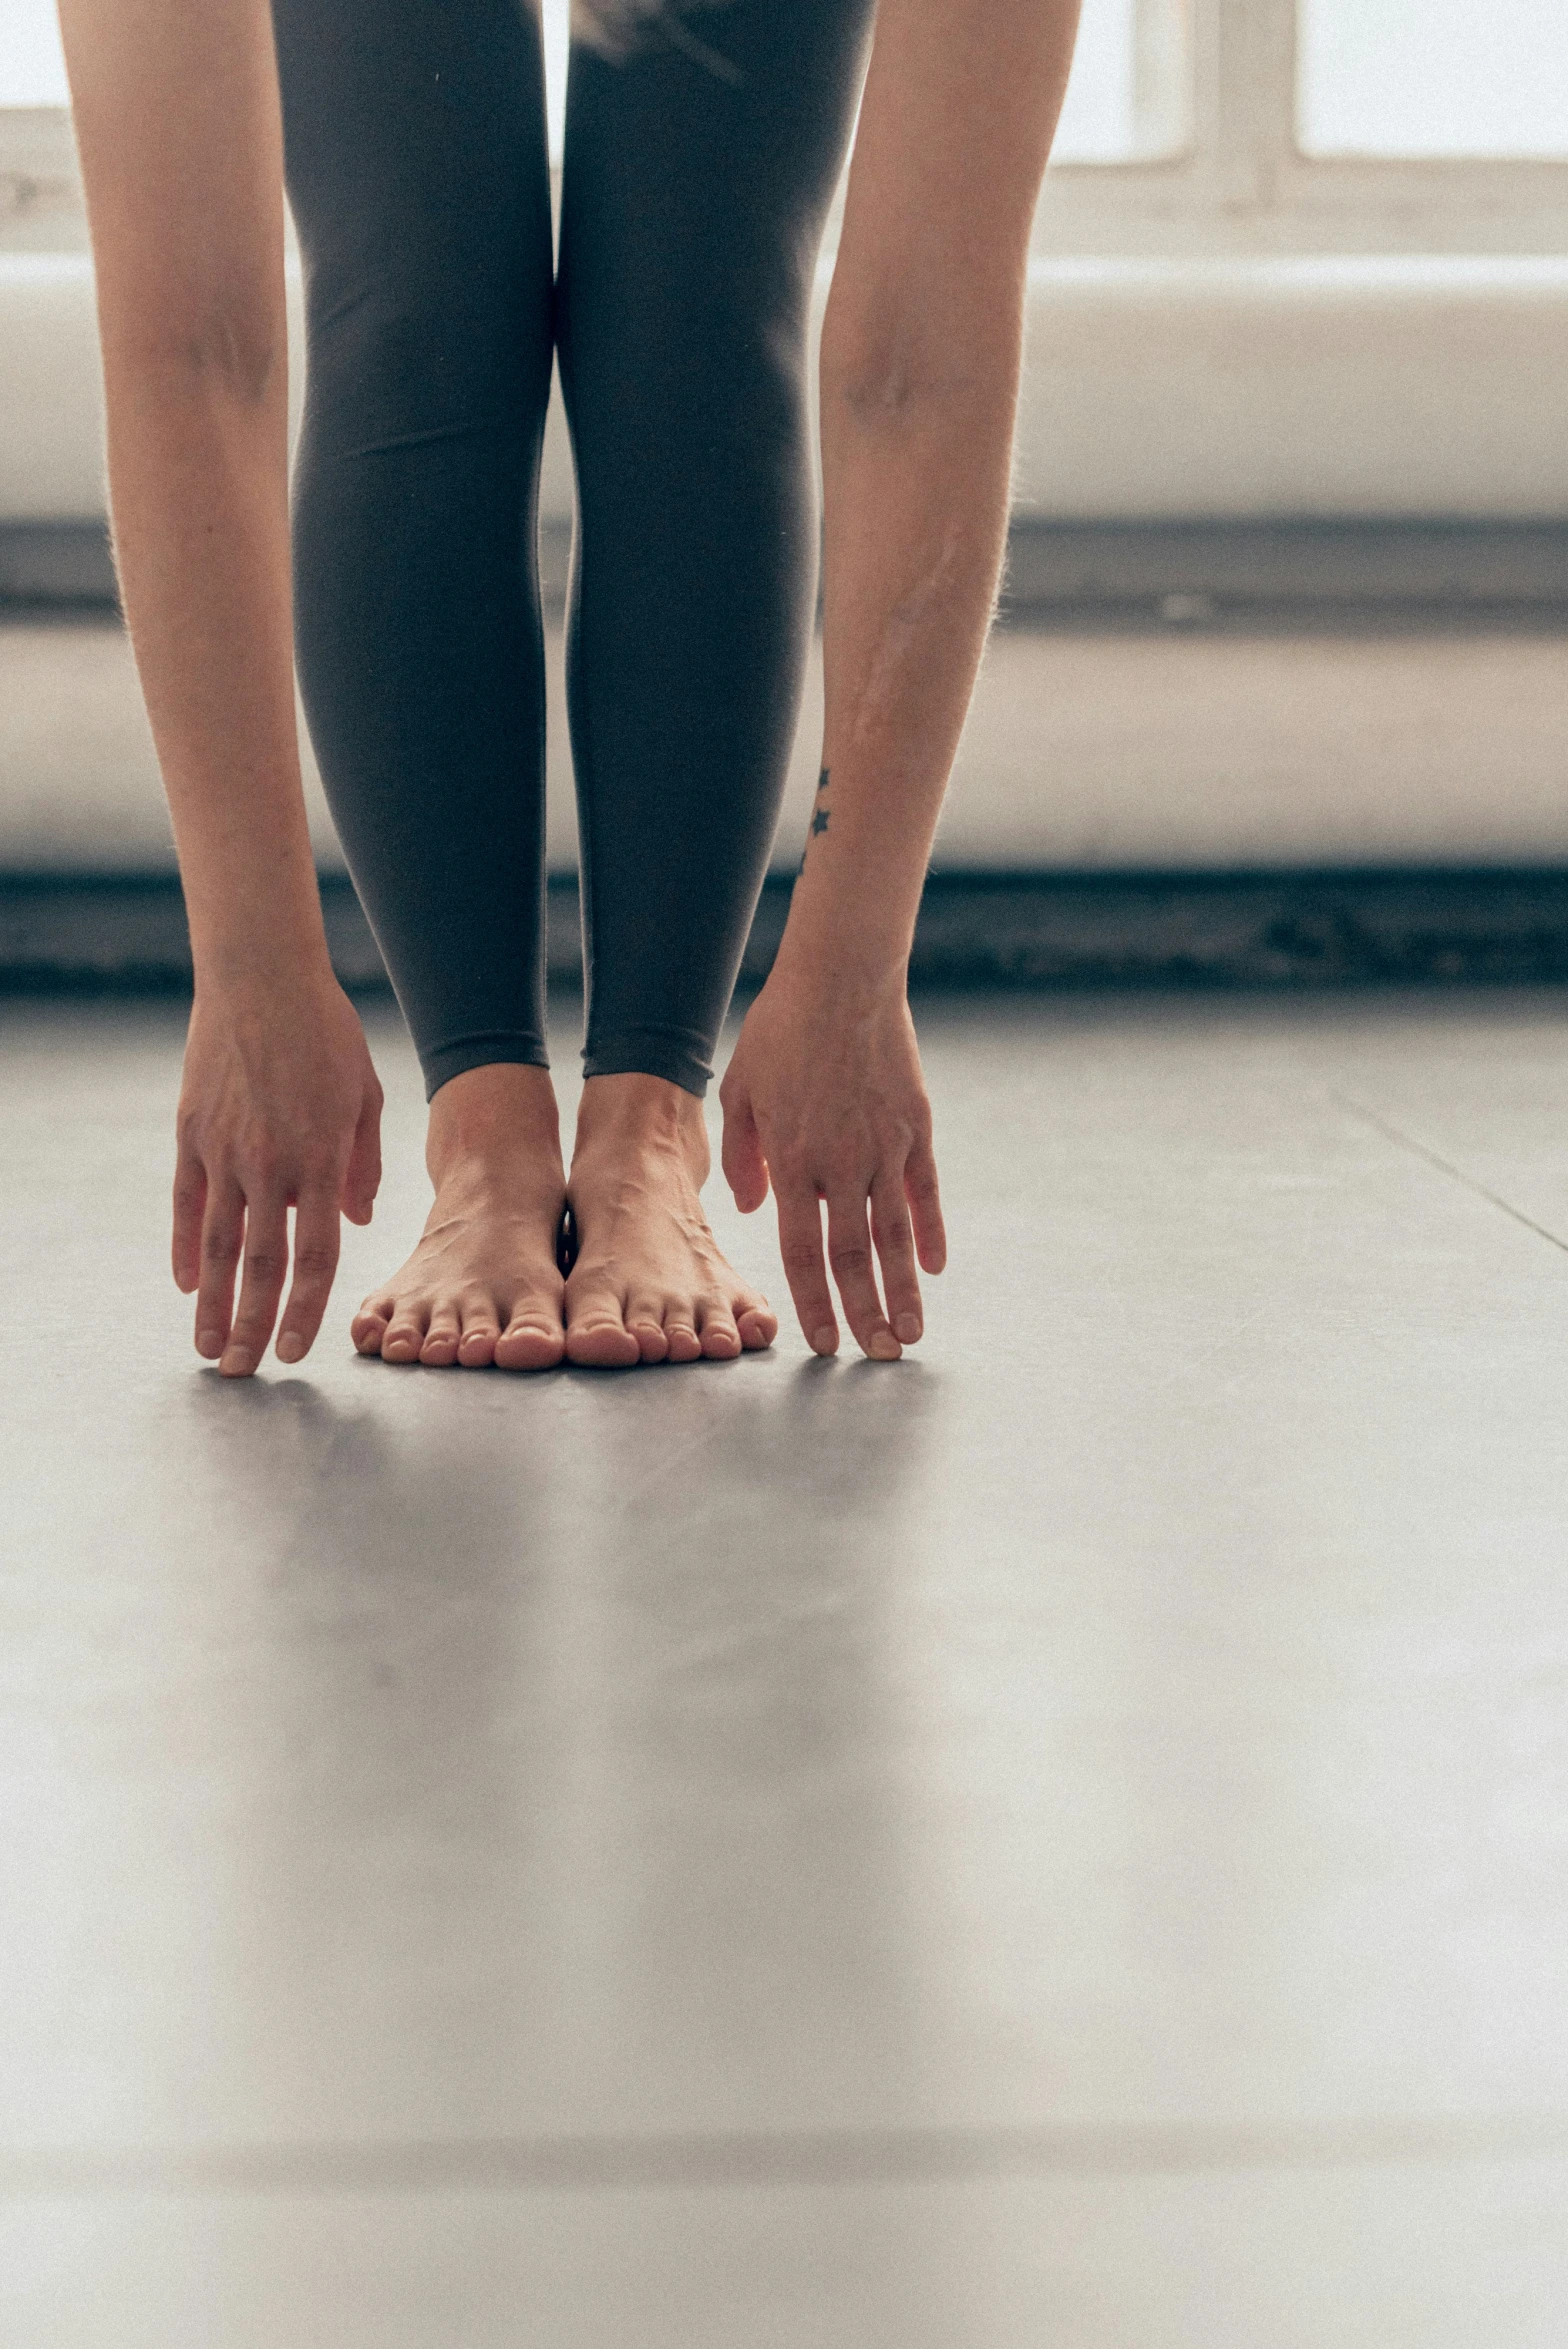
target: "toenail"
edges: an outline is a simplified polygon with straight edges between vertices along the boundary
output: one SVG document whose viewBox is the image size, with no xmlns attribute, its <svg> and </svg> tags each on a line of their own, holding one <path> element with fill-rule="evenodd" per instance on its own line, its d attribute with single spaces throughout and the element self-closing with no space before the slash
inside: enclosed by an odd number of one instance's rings
<svg viewBox="0 0 1568 2349">
<path fill-rule="evenodd" d="M 305 1350 L 304 1340 L 297 1332 L 289 1331 L 280 1335 L 276 1345 L 276 1354 L 280 1360 L 289 1363 L 295 1362 L 303 1357 Z"/>
<path fill-rule="evenodd" d="M 905 1343 L 914 1343 L 921 1337 L 921 1321 L 912 1313 L 905 1313 L 898 1318 L 894 1326 L 899 1339 Z"/>
<path fill-rule="evenodd" d="M 899 1342 L 890 1329 L 877 1331 L 871 1339 L 868 1350 L 873 1359 L 896 1359 L 899 1353 Z"/>
</svg>

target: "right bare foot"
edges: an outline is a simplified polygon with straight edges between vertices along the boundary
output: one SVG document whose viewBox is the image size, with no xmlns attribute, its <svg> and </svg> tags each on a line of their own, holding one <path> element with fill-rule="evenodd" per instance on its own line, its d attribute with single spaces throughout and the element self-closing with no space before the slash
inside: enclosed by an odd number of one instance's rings
<svg viewBox="0 0 1568 2349">
<path fill-rule="evenodd" d="M 422 1238 L 407 1262 L 387 1283 L 371 1292 L 351 1326 L 358 1351 L 395 1364 L 543 1369 L 556 1365 L 565 1353 L 564 1285 L 556 1256 L 566 1189 L 553 1087 L 546 1069 L 493 1063 L 449 1079 L 432 1100 L 426 1158 L 436 1195 Z"/>
</svg>

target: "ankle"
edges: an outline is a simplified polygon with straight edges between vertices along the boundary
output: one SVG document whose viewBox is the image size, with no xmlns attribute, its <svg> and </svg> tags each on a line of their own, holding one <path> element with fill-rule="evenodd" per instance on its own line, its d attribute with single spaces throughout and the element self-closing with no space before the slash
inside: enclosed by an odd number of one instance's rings
<svg viewBox="0 0 1568 2349">
<path fill-rule="evenodd" d="M 548 1070 L 528 1065 L 487 1064 L 451 1079 L 437 1091 L 431 1103 L 426 1146 L 427 1171 L 437 1188 L 467 1174 L 483 1178 L 487 1172 L 534 1170 L 542 1163 L 554 1172 L 561 1164 L 558 1110 Z"/>
<path fill-rule="evenodd" d="M 637 1071 L 587 1078 L 578 1107 L 573 1163 L 603 1154 L 619 1156 L 629 1151 L 678 1150 L 687 1157 L 707 1158 L 707 1136 L 703 1105 L 695 1095 L 668 1080 Z"/>
</svg>

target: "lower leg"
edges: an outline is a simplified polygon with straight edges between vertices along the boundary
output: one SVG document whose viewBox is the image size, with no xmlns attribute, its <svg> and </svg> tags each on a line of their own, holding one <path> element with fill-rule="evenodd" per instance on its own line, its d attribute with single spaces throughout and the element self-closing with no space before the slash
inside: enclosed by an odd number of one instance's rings
<svg viewBox="0 0 1568 2349">
<path fill-rule="evenodd" d="M 554 1092 L 547 1070 L 527 1065 L 493 1064 L 466 1071 L 439 1088 L 431 1102 L 426 1161 L 436 1196 L 422 1238 L 402 1270 L 367 1297 L 351 1328 L 356 1348 L 392 1363 L 533 1369 L 552 1367 L 564 1354 L 563 1283 L 556 1256 L 566 1189 Z"/>
<path fill-rule="evenodd" d="M 638 1362 L 726 1359 L 771 1345 L 778 1326 L 761 1293 L 739 1278 L 722 1255 L 702 1211 L 700 1193 L 709 1171 L 710 1154 L 702 1103 L 695 1095 L 659 1076 L 633 1073 L 589 1077 L 584 1084 L 567 1195 L 579 1237 L 579 1252 L 566 1285 L 567 1353 L 577 1363 L 626 1368 Z"/>
</svg>

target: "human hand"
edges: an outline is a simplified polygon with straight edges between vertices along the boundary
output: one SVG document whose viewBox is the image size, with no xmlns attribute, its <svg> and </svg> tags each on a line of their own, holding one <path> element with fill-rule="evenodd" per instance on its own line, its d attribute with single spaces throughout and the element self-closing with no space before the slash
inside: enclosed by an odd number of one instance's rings
<svg viewBox="0 0 1568 2349">
<path fill-rule="evenodd" d="M 289 1265 L 288 1208 L 294 1208 L 293 1278 L 275 1349 L 282 1362 L 302 1359 L 317 1334 L 338 1262 L 341 1212 L 357 1224 L 369 1223 L 380 1178 L 379 1121 L 383 1096 L 356 1012 L 329 971 L 324 977 L 229 984 L 196 995 L 187 1041 L 178 1119 L 172 1256 L 175 1282 L 183 1293 L 197 1292 L 195 1349 L 231 1377 L 253 1373 L 271 1335 Z M 233 1311 L 235 1274 L 244 1256 L 238 1311 Z"/>
<path fill-rule="evenodd" d="M 866 1355 L 893 1360 L 922 1334 L 923 1316 L 916 1264 L 932 1275 L 944 1268 L 946 1245 L 931 1138 L 931 1117 L 901 972 L 896 978 L 829 990 L 776 968 L 750 1008 L 719 1092 L 724 1115 L 722 1165 L 739 1210 L 749 1214 L 775 1192 L 783 1262 L 802 1329 L 816 1354 L 832 1355 L 840 1337 L 823 1256 L 821 1202 L 828 1204 L 827 1256 L 851 1330 Z M 885 1314 L 873 1267 L 873 1246 L 886 1298 Z"/>
</svg>

